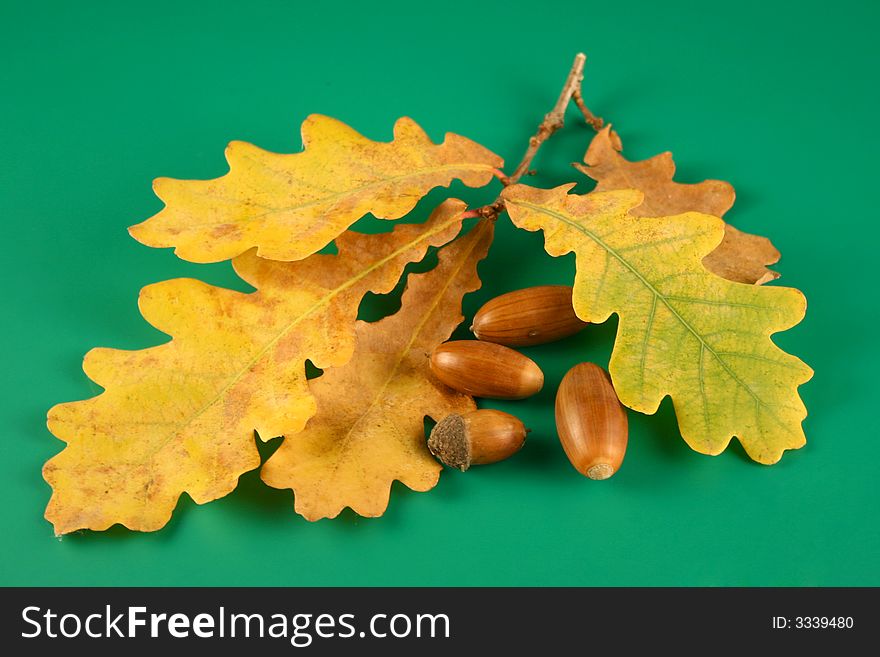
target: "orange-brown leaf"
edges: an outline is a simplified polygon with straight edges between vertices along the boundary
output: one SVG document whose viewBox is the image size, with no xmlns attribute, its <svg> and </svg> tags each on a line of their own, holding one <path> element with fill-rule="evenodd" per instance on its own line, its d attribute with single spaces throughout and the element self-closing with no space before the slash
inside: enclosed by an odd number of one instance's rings
<svg viewBox="0 0 880 657">
<path fill-rule="evenodd" d="M 85 358 L 84 371 L 106 391 L 91 399 L 57 405 L 49 413 L 49 429 L 69 445 L 44 466 L 44 476 L 54 490 L 46 514 L 59 535 L 82 528 L 102 530 L 117 522 L 143 532 L 159 529 L 167 522 L 180 494 L 186 492 L 199 504 L 223 497 L 235 488 L 239 475 L 260 465 L 254 441 L 254 430 L 266 438 L 300 430 L 316 410 L 304 370 L 306 358 L 322 369 L 347 363 L 353 353 L 355 322 L 360 301 L 365 292 L 386 293 L 392 290 L 407 264 L 421 259 L 429 246 L 439 246 L 454 238 L 460 228 L 465 205 L 455 199 L 442 204 L 425 224 L 398 225 L 391 233 L 376 235 L 346 233 L 337 240 L 339 255 L 314 255 L 304 261 L 285 263 L 262 260 L 251 251 L 234 260 L 235 271 L 258 290 L 249 294 L 215 287 L 190 279 L 177 279 L 145 287 L 138 302 L 145 320 L 174 338 L 161 346 L 136 351 L 93 349 Z"/>
<path fill-rule="evenodd" d="M 447 134 L 443 143 L 436 146 L 413 120 L 403 117 L 394 125 L 394 140 L 388 143 L 372 141 L 336 119 L 314 114 L 302 123 L 303 153 L 275 154 L 245 142 L 230 142 L 225 154 L 231 170 L 220 178 L 205 181 L 156 179 L 153 190 L 167 205 L 159 214 L 129 229 L 136 240 L 153 247 L 174 247 L 178 257 L 195 262 L 213 262 L 231 258 L 255 246 L 260 257 L 283 261 L 300 260 L 321 249 L 368 212 L 381 219 L 397 219 L 407 214 L 426 193 L 436 186 L 448 186 L 454 178 L 473 188 L 487 185 L 504 161 L 480 145 L 456 134 Z"/>
<path fill-rule="evenodd" d="M 376 323 L 357 322 L 357 350 L 348 365 L 331 370 L 310 382 L 319 410 L 301 433 L 286 432 L 284 443 L 263 466 L 262 479 L 273 487 L 294 489 L 296 511 L 310 520 L 336 516 L 346 506 L 364 516 L 382 516 L 387 506 L 392 482 L 397 479 L 415 491 L 427 491 L 437 483 L 440 467 L 427 451 L 422 420 L 426 415 L 438 419 L 451 412 L 462 413 L 476 408 L 472 398 L 454 391 L 437 381 L 430 372 L 428 355 L 462 321 L 461 296 L 481 286 L 475 268 L 488 250 L 493 230 L 493 223 L 483 220 L 474 230 L 441 250 L 437 267 L 428 273 L 410 277 L 399 312 Z"/>
<path fill-rule="evenodd" d="M 575 164 L 576 168 L 597 182 L 595 192 L 625 189 L 638 189 L 644 194 L 644 201 L 630 215 L 646 217 L 664 217 L 690 212 L 700 212 L 721 218 L 733 206 L 736 192 L 729 183 L 716 180 L 707 180 L 694 184 L 682 184 L 673 181 L 675 166 L 671 153 L 666 152 L 643 161 L 630 162 L 621 155 L 622 145 L 618 136 L 609 125 L 596 134 L 584 157 L 585 165 Z M 718 247 L 703 259 L 703 263 L 710 271 L 726 279 L 739 282 L 761 284 L 778 278 L 779 274 L 765 267 L 777 262 L 781 255 L 767 238 L 745 233 L 726 223 L 724 236 Z"/>
</svg>

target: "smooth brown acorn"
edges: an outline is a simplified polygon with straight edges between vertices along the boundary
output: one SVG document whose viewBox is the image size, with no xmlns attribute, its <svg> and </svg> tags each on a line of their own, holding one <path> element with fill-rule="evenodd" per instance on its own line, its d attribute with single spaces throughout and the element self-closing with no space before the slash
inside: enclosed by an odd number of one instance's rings
<svg viewBox="0 0 880 657">
<path fill-rule="evenodd" d="M 627 415 L 615 392 L 608 374 L 603 368 L 591 363 L 581 363 L 572 368 L 564 377 L 558 389 L 555 408 L 557 430 L 563 449 L 574 467 L 585 476 L 597 480 L 610 478 L 620 467 L 626 451 L 628 432 Z"/>
<path fill-rule="evenodd" d="M 430 367 L 435 376 L 451 388 L 478 397 L 500 399 L 523 399 L 540 391 L 543 385 L 544 375 L 536 363 L 522 354 L 502 345 L 474 340 L 448 341 L 433 349 L 430 359 Z"/>
<path fill-rule="evenodd" d="M 527 288 L 500 295 L 485 303 L 475 315 L 471 330 L 479 340 L 510 346 L 531 346 L 559 340 L 577 333 L 586 327 L 587 323 L 577 317 L 572 306 L 572 286 L 547 285 Z"/>
<path fill-rule="evenodd" d="M 511 456 L 522 448 L 528 431 L 520 420 L 514 416 L 494 409 L 481 409 L 460 415 L 451 413 L 438 423 L 431 432 L 427 445 L 431 453 L 445 465 L 465 471 L 471 466 L 498 462 Z"/>
</svg>

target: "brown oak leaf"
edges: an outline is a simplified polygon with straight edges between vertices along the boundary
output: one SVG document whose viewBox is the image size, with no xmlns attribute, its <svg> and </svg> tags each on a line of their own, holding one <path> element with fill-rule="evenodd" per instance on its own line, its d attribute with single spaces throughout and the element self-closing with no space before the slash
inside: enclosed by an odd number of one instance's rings
<svg viewBox="0 0 880 657">
<path fill-rule="evenodd" d="M 716 180 L 707 180 L 694 184 L 674 183 L 675 164 L 669 151 L 643 161 L 630 162 L 621 155 L 622 145 L 619 137 L 609 124 L 595 135 L 584 157 L 585 164 L 574 163 L 577 169 L 597 182 L 595 192 L 625 189 L 637 189 L 645 195 L 642 204 L 631 212 L 632 216 L 663 217 L 694 211 L 721 217 L 733 206 L 736 192 L 729 183 Z M 704 266 L 717 275 L 733 281 L 759 285 L 778 278 L 780 274 L 765 267 L 779 261 L 780 253 L 767 238 L 746 233 L 726 223 L 724 236 L 719 246 L 703 259 Z"/>
<path fill-rule="evenodd" d="M 493 236 L 493 223 L 483 219 L 470 233 L 441 249 L 437 268 L 423 274 L 410 276 L 399 312 L 376 323 L 357 322 L 357 350 L 348 365 L 330 370 L 309 383 L 319 409 L 301 433 L 286 432 L 284 442 L 263 467 L 262 478 L 270 486 L 295 490 L 295 510 L 309 520 L 336 517 L 345 506 L 364 516 L 381 516 L 387 507 L 392 482 L 397 479 L 415 491 L 427 491 L 436 485 L 441 467 L 427 452 L 423 423 L 425 415 L 438 419 L 450 413 L 462 413 L 476 408 L 472 398 L 442 385 L 430 372 L 428 356 L 435 346 L 446 340 L 462 320 L 461 301 L 464 294 L 481 286 L 476 270 L 478 262 L 485 256 Z"/>
</svg>

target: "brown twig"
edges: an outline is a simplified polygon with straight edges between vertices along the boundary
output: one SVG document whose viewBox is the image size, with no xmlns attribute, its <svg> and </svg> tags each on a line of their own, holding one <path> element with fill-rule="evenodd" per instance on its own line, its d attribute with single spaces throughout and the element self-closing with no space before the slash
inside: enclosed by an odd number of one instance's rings
<svg viewBox="0 0 880 657">
<path fill-rule="evenodd" d="M 494 221 L 504 209 L 504 201 L 499 197 L 490 204 L 468 210 L 463 215 L 463 219 L 474 218 L 482 218 L 489 219 Z"/>
<path fill-rule="evenodd" d="M 526 151 L 516 168 L 510 176 L 499 178 L 505 187 L 517 183 L 524 175 L 532 173 L 529 168 L 541 145 L 557 131 L 564 126 L 564 116 L 569 103 L 573 100 L 583 115 L 586 122 L 596 131 L 600 130 L 604 123 L 602 119 L 596 116 L 586 107 L 581 92 L 584 65 L 586 58 L 583 53 L 578 53 L 575 58 L 559 96 L 552 110 L 546 114 L 539 125 L 536 133 L 531 137 Z M 468 211 L 465 217 L 481 217 L 495 220 L 504 208 L 504 202 L 499 196 L 493 203 Z"/>
<path fill-rule="evenodd" d="M 573 91 L 572 98 L 576 105 L 581 112 L 586 122 L 592 127 L 594 131 L 598 132 L 603 128 L 604 122 L 602 118 L 594 115 L 585 104 L 582 95 L 580 86 Z"/>
<path fill-rule="evenodd" d="M 583 53 L 578 53 L 569 72 L 562 90 L 553 109 L 545 115 L 536 132 L 530 139 L 528 147 L 523 157 L 511 176 L 505 181 L 505 185 L 515 184 L 527 171 L 540 146 L 560 128 L 564 126 L 564 115 L 575 89 L 580 87 L 583 77 L 583 70 L 586 58 Z"/>
</svg>

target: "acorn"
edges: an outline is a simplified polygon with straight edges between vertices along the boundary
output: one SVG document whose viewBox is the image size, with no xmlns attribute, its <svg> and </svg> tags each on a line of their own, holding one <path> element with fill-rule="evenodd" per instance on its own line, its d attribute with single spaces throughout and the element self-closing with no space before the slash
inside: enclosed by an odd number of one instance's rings
<svg viewBox="0 0 880 657">
<path fill-rule="evenodd" d="M 577 333 L 588 325 L 576 316 L 572 303 L 572 286 L 547 285 L 527 288 L 500 295 L 485 303 L 475 315 L 471 330 L 479 340 L 510 346 L 531 346 L 556 341 Z"/>
<path fill-rule="evenodd" d="M 481 409 L 460 415 L 452 413 L 436 424 L 431 433 L 427 444 L 431 453 L 445 465 L 464 471 L 468 470 L 470 466 L 494 463 L 510 457 L 522 448 L 528 431 L 520 420 L 514 416 L 504 412 L 492 409 Z"/>
<path fill-rule="evenodd" d="M 616 394 L 608 374 L 603 368 L 591 363 L 581 363 L 569 370 L 560 384 L 556 398 L 555 411 L 557 430 L 563 448 L 573 466 L 582 474 L 594 480 L 608 479 L 620 468 L 626 451 L 628 432 L 627 415 Z"/>
<path fill-rule="evenodd" d="M 437 346 L 430 355 L 430 368 L 438 379 L 455 390 L 478 397 L 500 399 L 523 399 L 541 391 L 544 379 L 544 374 L 535 362 L 520 353 L 501 345 L 473 340 L 449 341 Z"/>
</svg>

